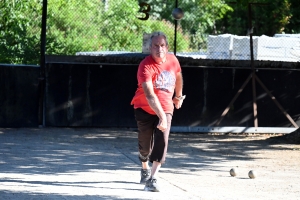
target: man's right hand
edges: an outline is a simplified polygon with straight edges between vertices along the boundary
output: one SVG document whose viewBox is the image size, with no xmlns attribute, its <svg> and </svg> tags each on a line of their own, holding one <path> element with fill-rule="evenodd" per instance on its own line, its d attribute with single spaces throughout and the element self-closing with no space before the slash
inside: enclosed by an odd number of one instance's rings
<svg viewBox="0 0 300 200">
<path fill-rule="evenodd" d="M 165 131 L 167 128 L 167 118 L 165 112 L 164 112 L 160 103 L 155 93 L 154 92 L 153 85 L 152 81 L 149 81 L 142 83 L 142 86 L 147 99 L 148 103 L 150 106 L 154 111 L 159 118 L 159 122 L 157 126 L 158 129 L 162 131 Z"/>
<path fill-rule="evenodd" d="M 163 132 L 164 131 L 167 129 L 167 120 L 165 116 L 164 118 L 159 120 L 159 122 L 157 126 L 157 128 Z"/>
</svg>

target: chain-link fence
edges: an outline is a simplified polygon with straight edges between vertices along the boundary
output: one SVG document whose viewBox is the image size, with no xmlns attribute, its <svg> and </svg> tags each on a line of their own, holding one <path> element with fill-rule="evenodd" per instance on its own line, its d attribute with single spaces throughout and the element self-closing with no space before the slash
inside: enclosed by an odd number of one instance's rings
<svg viewBox="0 0 300 200">
<path fill-rule="evenodd" d="M 169 38 L 169 51 L 181 56 L 191 56 L 195 58 L 210 59 L 227 59 L 246 60 L 251 59 L 250 40 L 252 38 L 254 60 L 298 61 L 300 57 L 300 43 L 299 26 L 295 23 L 297 19 L 291 17 L 297 14 L 296 8 L 300 6 L 295 0 L 284 1 L 280 0 L 260 0 L 264 3 L 237 4 L 230 1 L 212 0 L 195 1 L 187 0 L 121 0 L 117 1 L 107 0 L 47 0 L 46 37 L 46 55 L 94 55 L 105 52 L 116 53 L 122 52 L 147 53 L 145 45 L 148 34 L 154 31 L 163 31 Z M 0 25 L 0 63 L 40 64 L 42 7 L 44 0 L 1 0 Z M 181 19 L 176 20 L 172 14 L 175 7 L 182 8 L 184 15 Z M 283 34 L 285 30 L 288 34 Z"/>
<path fill-rule="evenodd" d="M 41 19 L 42 17 L 42 5 L 41 0 L 1 0 L 0 3 L 0 63 L 19 64 L 32 64 L 39 65 L 40 51 Z"/>
<path fill-rule="evenodd" d="M 85 52 L 85 54 L 90 54 L 107 51 L 112 52 L 143 52 L 143 40 L 151 32 L 159 30 L 165 32 L 169 36 L 170 51 L 174 51 L 175 20 L 172 18 L 171 13 L 175 2 L 162 0 L 146 2 L 139 2 L 135 0 L 112 1 L 106 0 L 101 1 L 97 0 L 84 0 L 80 1 L 76 0 L 71 1 L 49 0 L 48 8 L 47 43 L 47 54 L 57 54 L 74 55 L 79 52 Z M 188 34 L 178 25 L 176 42 L 178 50 L 188 52 L 196 49 L 191 48 Z"/>
</svg>

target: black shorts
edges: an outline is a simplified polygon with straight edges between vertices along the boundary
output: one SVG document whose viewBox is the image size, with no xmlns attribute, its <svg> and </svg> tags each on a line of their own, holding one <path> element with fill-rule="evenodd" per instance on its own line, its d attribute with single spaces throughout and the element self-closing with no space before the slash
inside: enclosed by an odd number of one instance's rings
<svg viewBox="0 0 300 200">
<path fill-rule="evenodd" d="M 144 162 L 149 161 L 151 162 L 156 161 L 161 163 L 165 163 L 168 145 L 168 142 L 171 124 L 172 118 L 172 114 L 166 114 L 167 120 L 167 129 L 163 132 L 158 129 L 157 126 L 159 122 L 159 119 L 157 115 L 152 115 L 140 108 L 134 110 L 138 128 L 138 139 L 139 153 L 139 157 L 140 161 Z"/>
</svg>

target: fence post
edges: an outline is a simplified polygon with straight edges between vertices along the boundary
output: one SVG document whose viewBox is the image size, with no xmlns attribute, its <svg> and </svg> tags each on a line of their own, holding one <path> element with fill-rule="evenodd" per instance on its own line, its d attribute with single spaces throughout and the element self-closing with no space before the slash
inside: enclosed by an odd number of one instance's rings
<svg viewBox="0 0 300 200">
<path fill-rule="evenodd" d="M 177 39 L 177 23 L 178 23 L 176 19 L 174 19 L 175 21 L 175 26 L 174 30 L 175 28 L 174 33 L 174 54 L 176 57 L 176 53 Z M 179 7 L 178 6 L 178 0 L 175 0 L 175 8 Z"/>
<path fill-rule="evenodd" d="M 44 101 L 45 81 L 45 62 L 46 42 L 46 32 L 47 12 L 47 0 L 43 0 L 42 17 L 41 37 L 40 60 L 40 66 L 39 85 L 39 101 L 38 116 L 38 120 L 39 126 L 44 126 Z"/>
</svg>

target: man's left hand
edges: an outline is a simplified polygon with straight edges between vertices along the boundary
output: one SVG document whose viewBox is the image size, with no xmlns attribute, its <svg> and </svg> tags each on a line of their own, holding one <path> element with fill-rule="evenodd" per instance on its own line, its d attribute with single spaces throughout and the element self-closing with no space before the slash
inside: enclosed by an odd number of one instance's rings
<svg viewBox="0 0 300 200">
<path fill-rule="evenodd" d="M 175 106 L 177 109 L 181 108 L 183 101 L 184 100 L 186 96 L 185 95 L 180 97 L 175 97 L 173 98 L 173 102 Z"/>
</svg>

